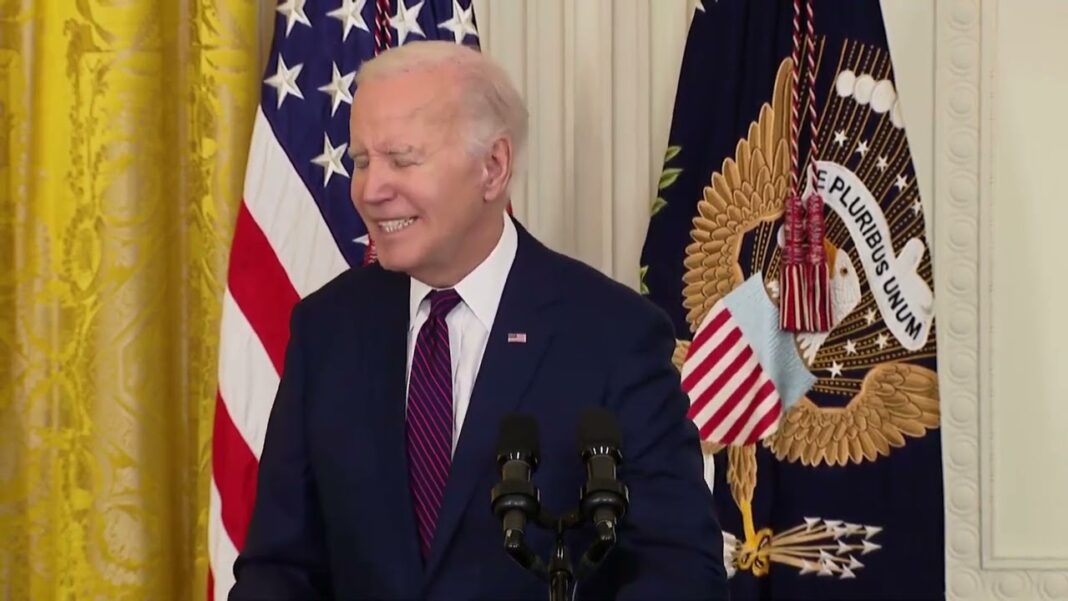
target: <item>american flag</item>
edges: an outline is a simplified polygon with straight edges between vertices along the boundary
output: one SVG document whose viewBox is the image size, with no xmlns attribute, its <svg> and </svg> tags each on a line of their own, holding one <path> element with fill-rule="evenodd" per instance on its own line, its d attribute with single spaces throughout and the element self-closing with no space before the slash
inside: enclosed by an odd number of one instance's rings
<svg viewBox="0 0 1068 601">
<path fill-rule="evenodd" d="M 750 444 L 774 432 L 782 412 L 780 399 L 774 384 L 764 371 L 755 352 L 727 307 L 719 305 L 710 312 L 695 337 L 683 369 L 683 386 L 691 398 L 689 416 L 699 428 L 702 439 L 725 444 Z"/>
<path fill-rule="evenodd" d="M 688 415 L 698 427 L 702 439 L 726 445 L 751 444 L 775 432 L 785 407 L 792 406 L 816 380 L 798 358 L 791 335 L 778 329 L 777 309 L 765 292 L 762 276 L 758 273 L 714 304 L 697 328 L 682 367 L 682 385 L 691 400 Z"/>
<path fill-rule="evenodd" d="M 250 148 L 243 195 L 232 244 L 226 292 L 223 298 L 218 387 L 212 444 L 212 481 L 210 494 L 208 543 L 210 564 L 208 599 L 225 600 L 233 583 L 232 565 L 244 544 L 254 502 L 258 465 L 270 412 L 283 367 L 285 349 L 289 335 L 289 314 L 296 303 L 343 271 L 364 262 L 368 235 L 349 198 L 351 162 L 346 153 L 354 76 L 361 63 L 387 47 L 425 39 L 447 39 L 478 47 L 478 34 L 470 0 L 287 0 L 278 4 L 272 48 L 266 70 Z"/>
</svg>

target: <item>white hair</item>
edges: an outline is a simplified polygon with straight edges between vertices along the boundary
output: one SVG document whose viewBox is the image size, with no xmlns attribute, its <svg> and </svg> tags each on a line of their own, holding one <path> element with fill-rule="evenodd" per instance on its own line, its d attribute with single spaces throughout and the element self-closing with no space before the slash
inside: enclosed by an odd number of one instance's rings
<svg viewBox="0 0 1068 601">
<path fill-rule="evenodd" d="M 392 48 L 363 63 L 357 73 L 355 80 L 357 88 L 365 82 L 420 70 L 427 70 L 447 65 L 456 69 L 460 94 L 460 111 L 468 119 L 468 150 L 473 154 L 485 153 L 496 138 L 506 136 L 511 140 L 516 157 L 521 155 L 526 142 L 528 123 L 528 112 L 522 98 L 501 66 L 484 54 L 472 48 L 448 41 L 428 40 L 414 42 Z"/>
</svg>

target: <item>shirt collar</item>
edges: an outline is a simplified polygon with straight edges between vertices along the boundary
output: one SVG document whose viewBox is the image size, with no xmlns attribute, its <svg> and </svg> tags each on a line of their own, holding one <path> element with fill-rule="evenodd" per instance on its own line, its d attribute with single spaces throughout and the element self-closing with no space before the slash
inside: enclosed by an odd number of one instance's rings
<svg viewBox="0 0 1068 601">
<path fill-rule="evenodd" d="M 487 332 L 491 331 L 506 281 L 517 251 L 518 238 L 515 226 L 507 214 L 502 214 L 504 222 L 503 232 L 494 249 L 478 266 L 453 287 L 463 301 L 485 328 Z M 433 288 L 413 277 L 411 278 L 410 297 L 409 330 L 413 327 L 422 302 Z"/>
</svg>

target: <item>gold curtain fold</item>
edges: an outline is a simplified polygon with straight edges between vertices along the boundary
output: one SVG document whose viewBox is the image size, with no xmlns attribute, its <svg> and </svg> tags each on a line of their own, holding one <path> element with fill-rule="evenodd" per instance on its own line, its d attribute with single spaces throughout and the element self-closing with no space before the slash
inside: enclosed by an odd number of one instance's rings
<svg viewBox="0 0 1068 601">
<path fill-rule="evenodd" d="M 273 3 L 257 0 L 0 0 L 0 600 L 102 600 L 203 599 L 206 589 L 206 524 L 220 303 L 233 224 L 241 193 L 245 163 Z"/>
</svg>

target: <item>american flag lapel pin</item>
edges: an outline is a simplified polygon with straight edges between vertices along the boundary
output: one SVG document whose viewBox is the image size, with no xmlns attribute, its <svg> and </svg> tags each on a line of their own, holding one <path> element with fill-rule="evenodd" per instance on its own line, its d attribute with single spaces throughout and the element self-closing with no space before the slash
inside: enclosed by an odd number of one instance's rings
<svg viewBox="0 0 1068 601">
<path fill-rule="evenodd" d="M 514 343 L 521 344 L 527 342 L 527 334 L 523 332 L 510 332 L 507 336 L 507 343 Z"/>
</svg>

